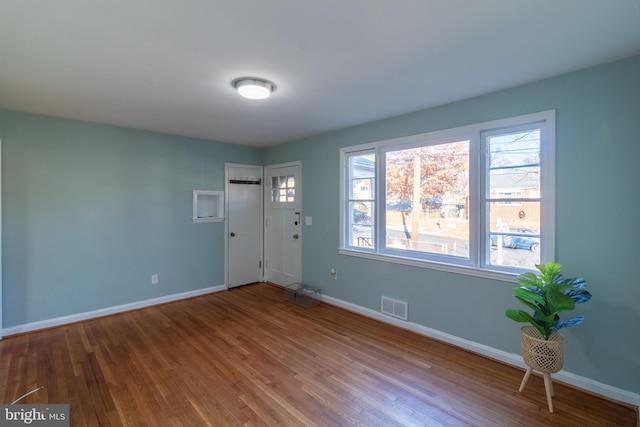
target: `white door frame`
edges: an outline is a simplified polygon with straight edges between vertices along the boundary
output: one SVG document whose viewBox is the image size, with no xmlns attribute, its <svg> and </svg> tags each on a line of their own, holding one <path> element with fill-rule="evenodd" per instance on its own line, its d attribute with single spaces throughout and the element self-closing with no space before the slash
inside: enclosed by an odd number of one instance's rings
<svg viewBox="0 0 640 427">
<path fill-rule="evenodd" d="M 0 138 L 0 341 L 3 336 L 3 324 L 2 319 L 3 315 L 2 310 L 2 290 L 3 292 L 2 283 L 2 141 Z"/>
<path fill-rule="evenodd" d="M 298 191 L 295 197 L 298 197 L 300 208 L 300 236 L 299 255 L 298 278 L 301 282 L 303 275 L 302 254 L 303 234 L 302 229 L 303 231 L 302 196 L 302 165 L 301 161 L 294 161 L 290 162 L 282 163 L 264 166 L 264 181 L 266 178 L 270 169 L 285 168 L 283 167 L 297 166 L 298 170 L 297 185 Z M 269 183 L 265 183 L 263 187 L 264 196 L 263 198 L 265 206 L 271 195 L 266 193 L 269 189 Z M 264 234 L 266 214 L 266 209 L 263 213 L 263 236 Z M 265 251 L 263 254 L 263 260 L 270 255 Z M 266 279 L 266 269 L 263 268 L 264 281 Z"/>
<path fill-rule="evenodd" d="M 259 237 L 260 257 L 262 263 L 259 280 L 264 282 L 264 199 L 264 166 L 232 163 L 225 163 L 225 173 L 224 177 L 225 183 L 225 264 L 225 286 L 229 289 L 229 234 L 229 196 L 229 169 L 234 167 L 239 168 L 244 168 L 261 169 L 260 176 L 262 182 L 260 194 L 261 199 L 259 204 L 260 206 L 260 213 L 259 215 L 262 227 L 259 227 L 260 233 Z"/>
</svg>

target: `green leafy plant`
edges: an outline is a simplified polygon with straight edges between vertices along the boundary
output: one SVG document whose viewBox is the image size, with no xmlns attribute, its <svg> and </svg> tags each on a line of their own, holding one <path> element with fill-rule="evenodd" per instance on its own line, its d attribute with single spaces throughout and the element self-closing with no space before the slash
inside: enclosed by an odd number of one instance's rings
<svg viewBox="0 0 640 427">
<path fill-rule="evenodd" d="M 552 333 L 564 327 L 580 324 L 584 320 L 584 316 L 576 316 L 561 322 L 558 312 L 575 309 L 575 304 L 587 302 L 593 296 L 585 289 L 586 283 L 583 278 L 565 278 L 560 274 L 561 264 L 552 262 L 535 266 L 541 272 L 537 274 L 530 272 L 519 275 L 517 281 L 519 285 L 512 289 L 514 297 L 534 311 L 532 315 L 522 310 L 512 309 L 507 309 L 505 315 L 516 322 L 529 322 L 548 340 Z"/>
</svg>

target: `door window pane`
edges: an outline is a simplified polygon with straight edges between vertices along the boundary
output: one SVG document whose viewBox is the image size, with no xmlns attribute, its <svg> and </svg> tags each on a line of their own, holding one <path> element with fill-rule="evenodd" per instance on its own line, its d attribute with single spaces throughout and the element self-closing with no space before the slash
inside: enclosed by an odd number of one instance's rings
<svg viewBox="0 0 640 427">
<path fill-rule="evenodd" d="M 289 202 L 287 203 L 295 202 L 295 176 L 291 175 L 286 176 L 282 176 L 272 177 L 272 181 L 271 200 L 273 202 Z"/>
</svg>

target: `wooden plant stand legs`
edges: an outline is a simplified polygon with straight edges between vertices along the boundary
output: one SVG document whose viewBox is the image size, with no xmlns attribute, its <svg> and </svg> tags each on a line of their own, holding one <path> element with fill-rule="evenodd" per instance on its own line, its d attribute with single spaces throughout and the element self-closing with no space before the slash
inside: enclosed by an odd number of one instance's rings
<svg viewBox="0 0 640 427">
<path fill-rule="evenodd" d="M 530 367 L 528 367 L 520 386 L 519 390 L 520 394 L 523 390 L 525 385 L 529 378 L 531 374 L 533 369 Z"/>
<path fill-rule="evenodd" d="M 552 397 L 554 394 L 552 379 L 550 373 L 543 373 L 546 394 L 549 411 L 551 413 L 553 413 L 553 408 Z M 522 392 L 526 383 L 528 380 L 534 368 L 528 367 L 520 386 L 519 392 Z"/>
<path fill-rule="evenodd" d="M 544 379 L 547 401 L 550 413 L 553 413 L 553 408 L 552 397 L 554 393 L 551 375 L 550 373 L 544 373 Z"/>
</svg>

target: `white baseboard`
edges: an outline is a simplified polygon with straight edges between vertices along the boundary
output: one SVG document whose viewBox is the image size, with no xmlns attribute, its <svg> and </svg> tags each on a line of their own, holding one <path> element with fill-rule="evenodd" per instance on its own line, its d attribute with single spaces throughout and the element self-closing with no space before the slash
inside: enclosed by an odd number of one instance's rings
<svg viewBox="0 0 640 427">
<path fill-rule="evenodd" d="M 397 319 L 384 315 L 380 312 L 328 296 L 322 294 L 321 299 L 325 302 L 382 322 L 415 332 L 421 335 L 436 339 L 495 360 L 514 366 L 527 369 L 520 355 L 510 353 L 452 335 L 418 324 Z M 554 379 L 562 382 L 606 397 L 618 401 L 640 407 L 640 394 L 634 393 L 605 384 L 562 370 L 554 375 Z"/>
<path fill-rule="evenodd" d="M 16 334 L 30 332 L 76 322 L 82 321 L 114 314 L 138 309 L 146 307 L 189 298 L 220 291 L 228 289 L 226 285 L 222 285 L 181 293 L 125 304 L 87 312 L 40 321 L 19 325 L 3 329 L 3 336 L 5 337 Z"/>
</svg>

